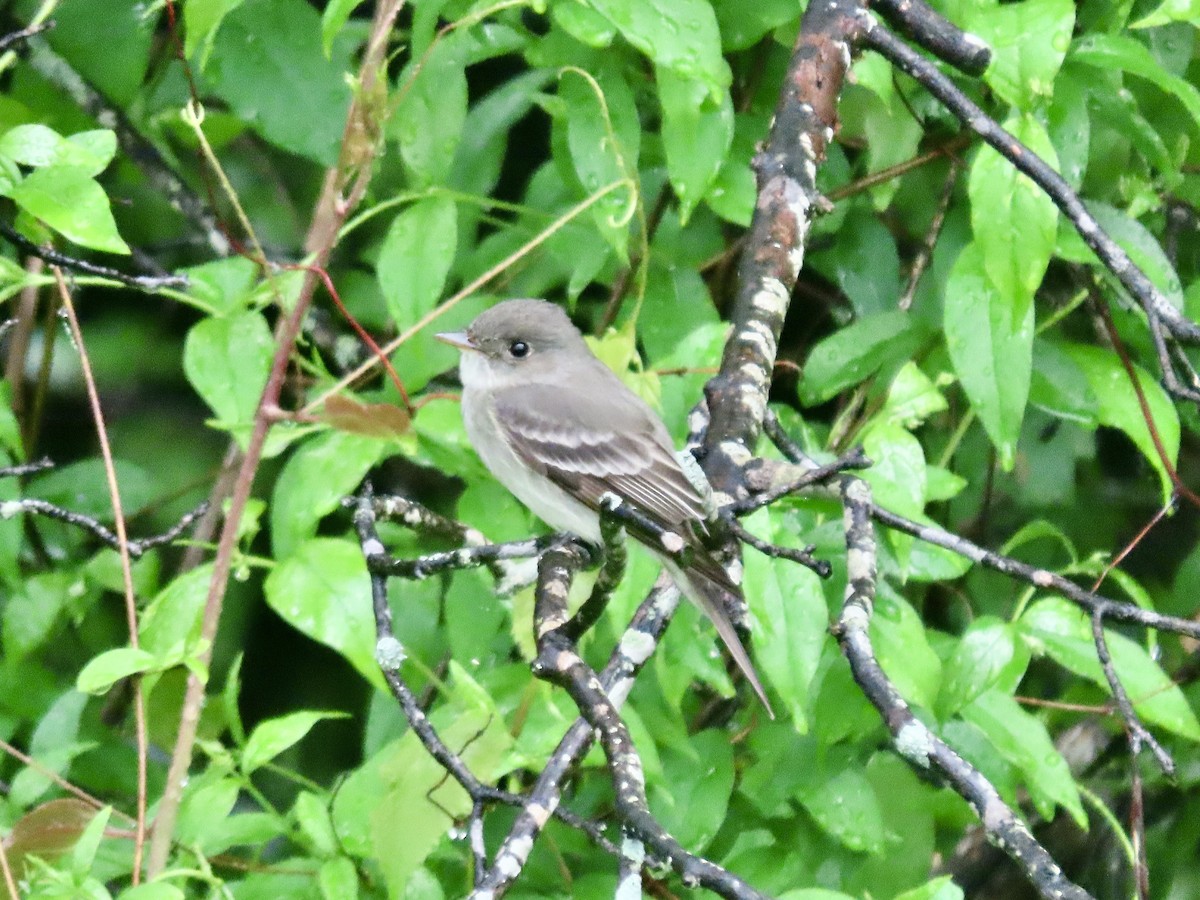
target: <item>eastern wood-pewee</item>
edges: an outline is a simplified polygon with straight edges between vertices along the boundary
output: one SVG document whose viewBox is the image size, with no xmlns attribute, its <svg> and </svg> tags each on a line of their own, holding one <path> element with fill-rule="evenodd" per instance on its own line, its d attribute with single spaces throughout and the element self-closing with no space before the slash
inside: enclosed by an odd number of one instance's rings
<svg viewBox="0 0 1200 900">
<path fill-rule="evenodd" d="M 653 411 L 596 357 L 561 308 L 543 300 L 506 300 L 478 316 L 465 332 L 438 334 L 437 338 L 461 350 L 462 410 L 467 436 L 490 472 L 528 508 L 554 528 L 600 544 L 599 501 L 607 492 L 617 495 L 666 531 L 677 533 L 693 551 L 690 564 L 683 570 L 674 560 L 641 541 L 663 561 L 683 593 L 706 614 L 770 714 L 771 708 L 761 683 L 726 611 L 728 603 L 742 602 L 742 592 L 701 541 L 707 530 L 705 505 L 701 493 L 684 472 L 665 426 Z"/>
</svg>

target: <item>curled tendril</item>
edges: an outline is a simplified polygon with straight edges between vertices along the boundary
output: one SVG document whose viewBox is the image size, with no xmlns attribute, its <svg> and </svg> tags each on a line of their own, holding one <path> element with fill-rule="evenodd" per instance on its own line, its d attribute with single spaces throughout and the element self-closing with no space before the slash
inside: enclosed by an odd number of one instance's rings
<svg viewBox="0 0 1200 900">
<path fill-rule="evenodd" d="M 576 66 L 565 66 L 559 69 L 558 74 L 560 81 L 566 74 L 574 74 L 582 78 L 588 85 L 596 97 L 599 104 L 605 131 L 605 141 L 609 143 L 619 168 L 624 176 L 620 183 L 629 190 L 629 198 L 620 214 L 609 215 L 607 222 L 611 228 L 624 228 L 637 215 L 642 203 L 641 195 L 635 172 L 631 167 L 622 150 L 621 143 L 615 131 L 606 97 L 603 89 L 592 74 Z"/>
</svg>

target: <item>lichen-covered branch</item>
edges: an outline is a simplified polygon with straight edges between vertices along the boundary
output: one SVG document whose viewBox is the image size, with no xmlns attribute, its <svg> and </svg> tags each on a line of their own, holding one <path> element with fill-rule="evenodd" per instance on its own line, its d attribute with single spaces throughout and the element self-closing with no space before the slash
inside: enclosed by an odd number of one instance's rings
<svg viewBox="0 0 1200 900">
<path fill-rule="evenodd" d="M 658 822 L 650 812 L 645 791 L 645 778 L 640 758 L 625 724 L 597 674 L 585 663 L 572 641 L 557 623 L 566 621 L 568 592 L 574 573 L 585 561 L 576 548 L 568 546 L 550 549 L 539 558 L 539 575 L 535 603 L 535 625 L 538 653 L 533 666 L 536 675 L 563 686 L 575 702 L 581 715 L 596 733 L 604 752 L 613 782 L 614 802 L 624 830 L 668 862 L 687 886 L 704 886 L 726 898 L 759 898 L 763 896 L 739 878 L 716 864 L 688 852 Z"/>
<path fill-rule="evenodd" d="M 892 735 L 896 749 L 913 767 L 941 778 L 971 804 L 993 842 L 1023 869 L 1028 879 L 1046 900 L 1090 900 L 1090 894 L 1070 881 L 1013 810 L 1003 800 L 992 784 L 919 720 L 884 673 L 875 656 L 869 633 L 876 582 L 876 551 L 871 519 L 873 505 L 868 484 L 852 476 L 844 476 L 841 483 L 847 551 L 847 584 L 844 604 L 833 631 L 850 665 L 853 676 L 867 698 L 875 705 Z"/>
<path fill-rule="evenodd" d="M 817 165 L 822 161 L 837 124 L 836 105 L 851 59 L 851 52 L 864 24 L 855 0 L 832 0 L 826 3 L 809 3 L 803 17 L 799 37 L 783 84 L 768 139 L 754 161 L 758 189 L 756 207 L 740 262 L 737 295 L 732 314 L 733 331 L 726 344 L 720 371 L 705 387 L 710 420 L 705 438 L 703 465 L 715 491 L 740 500 L 744 494 L 741 486 L 742 468 L 751 456 L 761 430 L 780 334 L 792 291 L 801 269 L 808 231 L 823 202 L 816 185 Z"/>
</svg>

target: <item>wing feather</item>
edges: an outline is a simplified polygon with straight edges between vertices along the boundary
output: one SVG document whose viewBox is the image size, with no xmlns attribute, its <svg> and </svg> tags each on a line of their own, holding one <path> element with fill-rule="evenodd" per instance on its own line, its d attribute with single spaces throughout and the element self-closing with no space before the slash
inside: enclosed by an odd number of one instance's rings
<svg viewBox="0 0 1200 900">
<path fill-rule="evenodd" d="M 700 494 L 682 471 L 662 423 L 639 401 L 614 403 L 610 391 L 598 390 L 589 395 L 586 406 L 568 401 L 574 395 L 553 384 L 523 385 L 518 398 L 512 390 L 496 395 L 496 418 L 514 451 L 529 465 L 542 472 L 590 508 L 598 508 L 600 497 L 611 490 L 664 528 L 703 524 L 704 507 Z"/>
</svg>

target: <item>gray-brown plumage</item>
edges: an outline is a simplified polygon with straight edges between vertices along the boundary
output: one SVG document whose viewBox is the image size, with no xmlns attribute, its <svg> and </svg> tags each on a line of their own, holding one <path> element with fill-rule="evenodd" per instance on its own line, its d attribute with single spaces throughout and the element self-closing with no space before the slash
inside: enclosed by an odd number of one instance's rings
<svg viewBox="0 0 1200 900">
<path fill-rule="evenodd" d="M 582 337 L 559 306 L 540 300 L 508 300 L 484 312 L 464 332 L 437 336 L 462 350 L 463 414 L 468 437 L 488 468 L 518 499 L 551 526 L 599 543 L 599 501 L 611 491 L 662 528 L 679 534 L 693 550 L 693 561 L 684 572 L 672 559 L 657 553 L 684 593 L 705 612 L 769 712 L 766 694 L 726 612 L 726 602 L 741 602 L 741 590 L 701 543 L 706 529 L 703 498 L 682 469 L 665 426 L 653 411 L 590 351 Z"/>
</svg>

